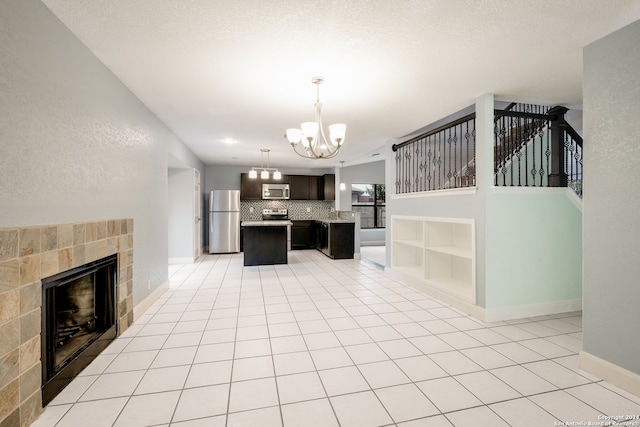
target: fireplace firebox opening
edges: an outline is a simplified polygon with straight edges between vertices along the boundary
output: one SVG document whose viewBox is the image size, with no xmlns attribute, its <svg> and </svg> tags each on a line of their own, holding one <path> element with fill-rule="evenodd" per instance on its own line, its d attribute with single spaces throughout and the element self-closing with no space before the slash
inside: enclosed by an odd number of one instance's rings
<svg viewBox="0 0 640 427">
<path fill-rule="evenodd" d="M 42 396 L 43 406 L 48 403 L 65 387 L 103 350 L 117 337 L 117 277 L 118 267 L 117 254 L 101 259 L 55 275 L 42 280 Z"/>
</svg>

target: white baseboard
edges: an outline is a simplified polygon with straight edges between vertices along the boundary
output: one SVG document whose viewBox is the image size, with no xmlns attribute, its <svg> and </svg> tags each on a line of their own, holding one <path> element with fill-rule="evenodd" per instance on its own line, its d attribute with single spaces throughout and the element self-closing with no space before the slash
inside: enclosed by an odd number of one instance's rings
<svg viewBox="0 0 640 427">
<path fill-rule="evenodd" d="M 179 257 L 175 258 L 169 258 L 168 260 L 168 264 L 172 265 L 179 264 L 191 264 L 195 262 L 195 261 L 194 257 Z"/>
<path fill-rule="evenodd" d="M 485 315 L 485 309 L 481 307 L 463 300 L 453 295 L 433 287 L 418 278 L 414 278 L 396 269 L 387 267 L 385 269 L 385 273 L 389 273 L 398 278 L 408 285 L 456 308 L 480 320 L 484 321 Z"/>
<path fill-rule="evenodd" d="M 628 392 L 640 397 L 640 375 L 593 355 L 583 350 L 579 356 L 579 368 L 596 376 Z"/>
<path fill-rule="evenodd" d="M 383 240 L 367 240 L 365 241 L 361 240 L 360 245 L 361 247 L 366 246 L 385 246 L 385 241 Z"/>
<path fill-rule="evenodd" d="M 411 277 L 396 269 L 386 267 L 385 271 L 399 278 L 405 283 L 466 313 L 476 318 L 485 322 L 493 322 L 562 313 L 573 312 L 582 310 L 582 299 L 549 302 L 525 305 L 491 308 L 487 309 L 464 300 L 454 295 L 431 286 L 420 279 Z"/>
<path fill-rule="evenodd" d="M 485 309 L 485 322 L 491 322 L 532 317 L 555 314 L 578 311 L 582 311 L 582 299 L 556 301 L 532 304 L 492 308 Z"/>
<path fill-rule="evenodd" d="M 148 296 L 142 301 L 134 307 L 134 322 L 152 306 L 158 299 L 161 296 L 169 289 L 170 285 L 169 279 L 164 282 Z"/>
</svg>

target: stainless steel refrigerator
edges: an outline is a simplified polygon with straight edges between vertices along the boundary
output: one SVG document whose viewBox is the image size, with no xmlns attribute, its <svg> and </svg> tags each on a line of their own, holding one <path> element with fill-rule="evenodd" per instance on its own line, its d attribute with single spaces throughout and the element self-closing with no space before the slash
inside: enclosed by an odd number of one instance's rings
<svg viewBox="0 0 640 427">
<path fill-rule="evenodd" d="M 240 190 L 214 190 L 210 192 L 209 239 L 209 253 L 232 253 L 240 251 Z"/>
</svg>

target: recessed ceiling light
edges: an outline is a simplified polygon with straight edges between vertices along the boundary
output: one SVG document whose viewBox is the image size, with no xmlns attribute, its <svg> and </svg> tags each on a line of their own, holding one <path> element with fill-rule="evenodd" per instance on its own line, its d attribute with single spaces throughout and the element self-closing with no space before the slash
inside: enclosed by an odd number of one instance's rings
<svg viewBox="0 0 640 427">
<path fill-rule="evenodd" d="M 224 138 L 222 142 L 226 144 L 233 144 L 237 142 L 237 141 L 231 138 Z"/>
</svg>

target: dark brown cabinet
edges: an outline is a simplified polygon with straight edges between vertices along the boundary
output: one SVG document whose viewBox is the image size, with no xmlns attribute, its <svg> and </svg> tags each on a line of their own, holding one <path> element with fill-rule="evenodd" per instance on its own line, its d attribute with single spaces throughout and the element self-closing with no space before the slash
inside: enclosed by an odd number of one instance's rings
<svg viewBox="0 0 640 427">
<path fill-rule="evenodd" d="M 280 183 L 284 184 L 289 183 L 289 176 L 283 174 L 281 180 L 275 180 L 270 177 L 269 179 L 263 180 L 258 176 L 257 178 L 249 178 L 248 173 L 241 173 L 241 181 L 240 196 L 241 200 L 262 200 L 262 183 Z"/>
<path fill-rule="evenodd" d="M 353 259 L 354 255 L 354 235 L 355 237 L 354 223 L 348 222 L 327 222 L 315 221 L 315 247 L 329 257 L 333 259 Z"/>
<path fill-rule="evenodd" d="M 241 189 L 240 196 L 241 200 L 261 200 L 262 196 L 261 194 L 262 184 L 260 178 L 251 179 L 246 172 L 241 175 Z"/>
<path fill-rule="evenodd" d="M 306 249 L 315 247 L 315 242 L 314 221 L 310 220 L 293 220 L 291 230 L 291 249 Z"/>
<path fill-rule="evenodd" d="M 289 175 L 290 193 L 290 198 L 293 200 L 314 200 L 316 199 L 310 196 L 310 176 L 302 175 Z"/>
<path fill-rule="evenodd" d="M 335 174 L 325 174 L 323 177 L 323 187 L 322 185 L 323 193 L 321 199 L 327 201 L 335 200 Z"/>
<path fill-rule="evenodd" d="M 287 238 L 287 226 L 243 226 L 244 244 L 243 250 L 244 256 L 244 266 L 283 264 L 288 263 Z"/>
<path fill-rule="evenodd" d="M 320 193 L 320 189 L 322 185 L 323 181 L 323 176 L 309 176 L 309 200 L 323 200 Z"/>
<path fill-rule="evenodd" d="M 248 173 L 241 173 L 241 200 L 262 200 L 262 183 L 288 183 L 290 186 L 290 200 L 317 200 L 330 201 L 335 200 L 335 174 L 326 174 L 321 176 L 309 175 L 283 175 L 281 180 L 275 180 L 271 178 L 263 180 L 259 177 L 253 179 L 248 177 Z"/>
</svg>

